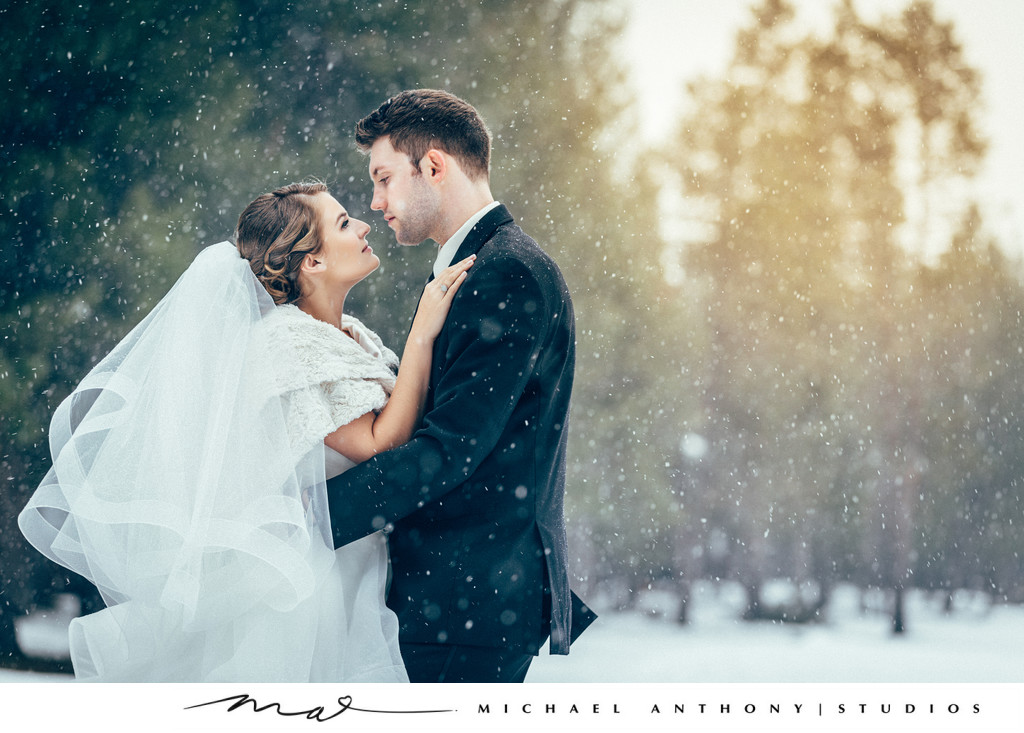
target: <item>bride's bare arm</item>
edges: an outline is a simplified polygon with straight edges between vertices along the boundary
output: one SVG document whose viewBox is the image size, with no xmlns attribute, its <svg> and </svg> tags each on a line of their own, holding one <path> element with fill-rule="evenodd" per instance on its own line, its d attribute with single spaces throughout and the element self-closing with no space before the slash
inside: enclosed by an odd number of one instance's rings
<svg viewBox="0 0 1024 733">
<path fill-rule="evenodd" d="M 325 438 L 325 444 L 355 462 L 360 463 L 379 453 L 407 442 L 411 437 L 422 415 L 430 374 L 433 344 L 446 318 L 453 298 L 474 261 L 475 255 L 449 267 L 425 288 L 407 340 L 395 386 L 387 404 L 379 413 L 370 412 L 336 430 Z"/>
</svg>

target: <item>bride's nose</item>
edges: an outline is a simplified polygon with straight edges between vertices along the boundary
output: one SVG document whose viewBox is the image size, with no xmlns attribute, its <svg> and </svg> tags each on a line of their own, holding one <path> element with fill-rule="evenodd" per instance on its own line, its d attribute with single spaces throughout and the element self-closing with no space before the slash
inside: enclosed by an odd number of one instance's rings
<svg viewBox="0 0 1024 733">
<path fill-rule="evenodd" d="M 368 234 L 371 229 L 370 225 L 369 225 L 364 221 L 358 219 L 354 221 L 359 225 L 359 237 L 364 238 Z"/>
</svg>

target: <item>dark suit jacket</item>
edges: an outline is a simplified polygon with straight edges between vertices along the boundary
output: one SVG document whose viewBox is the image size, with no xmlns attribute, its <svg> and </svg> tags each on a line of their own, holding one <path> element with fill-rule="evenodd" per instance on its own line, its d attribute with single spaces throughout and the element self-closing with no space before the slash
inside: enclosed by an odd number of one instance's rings
<svg viewBox="0 0 1024 733">
<path fill-rule="evenodd" d="M 454 299 L 446 324 L 436 341 L 424 421 L 409 443 L 376 457 L 327 482 L 330 511 L 336 547 L 386 526 L 393 526 L 390 541 L 392 580 L 387 603 L 398 615 L 402 642 L 461 644 L 536 652 L 550 632 L 552 653 L 567 654 L 570 642 L 590 620 L 589 611 L 577 605 L 576 629 L 572 626 L 573 605 L 579 603 L 569 590 L 563 505 L 568 412 L 575 360 L 575 323 L 569 292 L 555 263 L 516 225 L 505 206 L 499 206 L 485 215 L 466 237 L 454 262 L 475 253 L 479 256 Z"/>
</svg>

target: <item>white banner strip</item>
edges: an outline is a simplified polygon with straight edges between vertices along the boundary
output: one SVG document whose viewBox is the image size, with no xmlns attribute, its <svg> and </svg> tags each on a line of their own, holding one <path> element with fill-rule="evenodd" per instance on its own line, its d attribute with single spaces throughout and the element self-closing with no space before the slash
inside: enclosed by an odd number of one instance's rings
<svg viewBox="0 0 1024 733">
<path fill-rule="evenodd" d="M 1024 730 L 1024 684 L 537 684 L 509 685 L 372 685 L 166 684 L 110 685 L 7 683 L 0 685 L 0 725 L 5 730 L 68 731 L 101 726 L 105 733 L 148 731 L 374 731 L 404 729 L 420 731 L 600 731 L 604 730 L 716 732 L 723 731 L 772 731 L 801 732 L 968 731 L 1019 732 Z"/>
</svg>

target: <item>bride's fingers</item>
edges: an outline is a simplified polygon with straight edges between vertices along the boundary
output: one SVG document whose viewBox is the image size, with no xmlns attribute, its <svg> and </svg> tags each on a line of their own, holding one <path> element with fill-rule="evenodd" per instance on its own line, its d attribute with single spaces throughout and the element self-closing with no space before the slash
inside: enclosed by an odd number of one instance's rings
<svg viewBox="0 0 1024 733">
<path fill-rule="evenodd" d="M 452 284 L 443 290 L 444 297 L 449 298 L 453 297 L 467 276 L 467 272 L 463 270 L 455 279 Z"/>
<path fill-rule="evenodd" d="M 445 268 L 443 276 L 450 276 L 451 279 L 458 276 L 458 274 L 466 271 L 473 265 L 476 259 L 476 255 L 471 255 L 463 260 L 450 266 Z"/>
<path fill-rule="evenodd" d="M 476 255 L 471 256 L 457 263 L 446 268 L 435 282 L 442 298 L 449 293 L 454 294 L 454 291 L 462 281 L 470 267 L 475 263 Z"/>
</svg>

